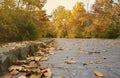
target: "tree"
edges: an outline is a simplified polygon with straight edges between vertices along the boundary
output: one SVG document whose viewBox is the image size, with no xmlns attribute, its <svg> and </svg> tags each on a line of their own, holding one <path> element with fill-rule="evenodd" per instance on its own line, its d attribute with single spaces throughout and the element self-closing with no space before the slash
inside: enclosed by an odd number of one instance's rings
<svg viewBox="0 0 120 78">
<path fill-rule="evenodd" d="M 120 38 L 120 1 L 118 0 L 118 2 L 116 3 L 114 3 L 113 12 L 112 10 L 113 14 L 111 21 L 112 20 L 111 26 L 110 24 L 109 28 L 106 30 L 105 34 L 107 38 Z"/>
<path fill-rule="evenodd" d="M 46 2 L 46 0 L 4 0 L 2 3 L 1 7 L 0 5 L 0 31 L 1 29 L 0 34 L 0 41 L 13 41 L 30 40 L 34 40 L 40 37 L 44 36 L 46 28 L 45 30 L 46 27 L 47 29 L 48 23 L 49 21 L 47 16 L 45 10 L 42 9 L 44 5 Z M 2 33 L 6 33 L 5 35 Z"/>
<path fill-rule="evenodd" d="M 112 21 L 113 20 L 111 20 L 114 14 L 115 13 L 111 11 L 113 11 L 113 4 L 112 6 L 113 2 L 112 0 L 96 0 L 95 4 L 93 6 L 93 13 L 92 11 L 93 19 L 92 18 L 93 25 L 91 25 L 95 28 L 92 32 L 91 30 L 92 36 L 97 37 L 103 37 L 104 32 L 106 31 L 109 26 L 110 24 L 111 26 Z"/>
<path fill-rule="evenodd" d="M 67 30 L 68 32 L 67 26 L 66 28 L 66 23 L 69 18 L 71 14 L 71 12 L 70 11 L 65 9 L 63 6 L 59 6 L 58 8 L 57 6 L 57 10 L 56 8 L 52 13 L 52 21 L 55 28 L 55 32 L 57 37 L 66 37 L 68 33 Z"/>
<path fill-rule="evenodd" d="M 87 20 L 87 16 L 86 11 L 84 7 L 82 2 L 77 2 L 73 8 L 72 11 L 72 13 L 68 21 L 68 25 L 69 31 L 68 37 L 82 37 L 82 33 L 84 29 L 86 20 Z"/>
</svg>

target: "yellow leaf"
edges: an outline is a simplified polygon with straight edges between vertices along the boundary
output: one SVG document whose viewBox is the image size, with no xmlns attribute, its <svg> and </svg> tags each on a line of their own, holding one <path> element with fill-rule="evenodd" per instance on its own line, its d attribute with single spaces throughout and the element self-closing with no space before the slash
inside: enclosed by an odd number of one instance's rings
<svg viewBox="0 0 120 78">
<path fill-rule="evenodd" d="M 93 71 L 95 75 L 99 77 L 103 77 L 103 74 L 100 72 L 95 70 Z"/>
<path fill-rule="evenodd" d="M 27 60 L 29 61 L 33 61 L 34 59 L 34 57 L 32 56 L 30 57 L 28 57 Z"/>
<path fill-rule="evenodd" d="M 20 78 L 28 78 L 25 76 L 19 76 L 21 77 L 17 77 Z"/>
<path fill-rule="evenodd" d="M 29 66 L 31 67 L 29 68 L 33 68 L 37 67 L 37 65 L 33 60 L 32 62 L 30 62 Z"/>
<path fill-rule="evenodd" d="M 41 78 L 41 75 L 43 74 L 33 74 L 29 77 L 32 78 Z"/>
<path fill-rule="evenodd" d="M 12 70 L 14 71 L 10 72 L 11 75 L 15 75 L 19 73 L 20 72 L 16 70 Z"/>
<path fill-rule="evenodd" d="M 42 48 L 40 48 L 38 49 L 42 52 L 47 52 L 46 49 Z"/>
<path fill-rule="evenodd" d="M 24 67 L 20 66 L 16 66 L 14 65 L 9 67 L 9 71 L 16 70 L 20 71 L 24 69 Z"/>
<path fill-rule="evenodd" d="M 42 58 L 40 57 L 36 57 L 38 56 L 34 57 L 35 61 L 38 61 Z"/>
<path fill-rule="evenodd" d="M 25 60 L 18 60 L 14 63 L 17 64 L 26 64 L 28 62 Z"/>
<path fill-rule="evenodd" d="M 51 78 L 52 74 L 51 70 L 49 68 L 45 70 L 47 71 L 43 73 L 45 77 L 50 78 Z"/>
<path fill-rule="evenodd" d="M 65 60 L 65 63 L 70 64 L 75 64 L 76 62 L 77 61 L 69 60 Z"/>
<path fill-rule="evenodd" d="M 60 76 L 59 78 L 66 78 L 64 76 Z"/>
<path fill-rule="evenodd" d="M 39 60 L 43 61 L 47 61 L 48 59 L 48 57 L 43 57 Z"/>
<path fill-rule="evenodd" d="M 59 68 L 60 69 L 65 67 L 62 66 L 58 66 L 52 65 L 52 68 Z"/>
</svg>

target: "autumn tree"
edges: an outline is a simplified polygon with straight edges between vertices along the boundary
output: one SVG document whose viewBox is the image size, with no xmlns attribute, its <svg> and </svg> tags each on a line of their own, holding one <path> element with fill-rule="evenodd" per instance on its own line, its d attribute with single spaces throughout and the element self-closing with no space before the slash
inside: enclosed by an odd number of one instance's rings
<svg viewBox="0 0 120 78">
<path fill-rule="evenodd" d="M 14 41 L 29 40 L 33 40 L 39 38 L 37 37 L 42 37 L 46 33 L 45 31 L 46 29 L 44 28 L 47 28 L 48 24 L 49 21 L 47 16 L 45 10 L 42 9 L 44 5 L 46 2 L 46 0 L 4 0 L 1 2 L 0 11 L 0 31 L 1 29 L 0 34 L 0 41 Z M 6 33 L 5 35 L 2 33 Z"/>
<path fill-rule="evenodd" d="M 112 2 L 113 4 L 112 0 L 96 0 L 95 4 L 93 6 L 93 10 L 90 14 L 90 18 L 92 22 L 93 23 L 89 26 L 85 28 L 85 31 L 88 35 L 89 34 L 90 37 L 104 37 L 104 33 L 112 22 L 111 17 L 112 19 L 113 13 L 114 12 L 110 12 L 113 10 Z"/>
<path fill-rule="evenodd" d="M 15 39 L 16 36 L 17 38 L 18 31 L 17 27 L 14 23 L 12 19 L 12 16 L 14 13 L 13 9 L 15 9 L 14 6 L 15 8 L 15 4 L 14 0 L 4 0 L 4 3 L 2 0 L 0 7 L 0 42 L 5 41 L 14 41 Z"/>
<path fill-rule="evenodd" d="M 55 9 L 52 13 L 52 21 L 54 26 L 55 32 L 57 37 L 66 37 L 68 33 L 68 30 L 66 26 L 66 22 L 67 22 L 71 14 L 71 12 L 70 11 L 65 9 L 66 8 L 62 6 L 58 6 L 57 9 Z"/>
<path fill-rule="evenodd" d="M 85 25 L 85 23 L 87 19 L 86 11 L 82 2 L 78 2 L 74 5 L 76 6 L 73 6 L 72 13 L 67 23 L 68 24 L 69 32 L 68 37 L 82 37 L 82 33 L 84 29 Z"/>
<path fill-rule="evenodd" d="M 109 27 L 105 33 L 106 37 L 109 38 L 120 38 L 120 0 L 117 0 L 119 1 L 115 3 L 114 1 L 113 5 L 114 5 L 112 12 L 113 12 L 112 21 L 111 25 L 109 25 Z"/>
</svg>

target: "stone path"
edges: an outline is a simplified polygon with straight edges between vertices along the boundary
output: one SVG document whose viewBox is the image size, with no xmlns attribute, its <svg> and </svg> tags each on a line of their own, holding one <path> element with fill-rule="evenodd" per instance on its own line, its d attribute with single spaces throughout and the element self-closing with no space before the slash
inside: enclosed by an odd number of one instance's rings
<svg viewBox="0 0 120 78">
<path fill-rule="evenodd" d="M 100 78 L 96 76 L 95 76 L 93 72 L 93 70 L 95 70 L 99 71 L 104 74 L 104 77 L 102 78 L 120 78 L 120 40 L 116 40 L 100 39 L 56 39 L 56 41 L 58 44 L 58 46 L 64 48 L 63 50 L 56 51 L 55 50 L 53 55 L 51 55 L 48 61 L 41 63 L 44 65 L 46 65 L 51 68 L 51 69 L 53 73 L 53 78 L 63 78 L 59 76 L 64 76 L 64 78 Z M 77 62 L 75 63 L 77 64 L 67 64 L 65 63 L 65 59 L 71 59 Z M 99 52 L 101 53 L 85 54 L 88 52 Z M 83 65 L 84 63 L 88 63 L 87 65 Z M 64 68 L 57 68 L 61 66 Z M 56 66 L 58 67 L 53 67 L 53 65 Z"/>
</svg>

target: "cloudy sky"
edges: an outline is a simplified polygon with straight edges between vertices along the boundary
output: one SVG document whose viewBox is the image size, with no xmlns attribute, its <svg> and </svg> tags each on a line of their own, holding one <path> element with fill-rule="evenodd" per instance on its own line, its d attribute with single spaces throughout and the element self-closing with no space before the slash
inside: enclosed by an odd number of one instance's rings
<svg viewBox="0 0 120 78">
<path fill-rule="evenodd" d="M 64 8 L 71 10 L 72 8 L 75 4 L 75 3 L 80 1 L 84 3 L 86 9 L 87 7 L 86 8 L 87 4 L 89 4 L 89 8 L 90 10 L 90 6 L 96 1 L 94 0 L 47 0 L 47 4 L 46 2 L 44 9 L 46 9 L 47 13 L 47 14 L 51 14 L 52 10 L 53 10 L 57 8 L 57 6 L 61 5 L 66 7 Z"/>
</svg>

